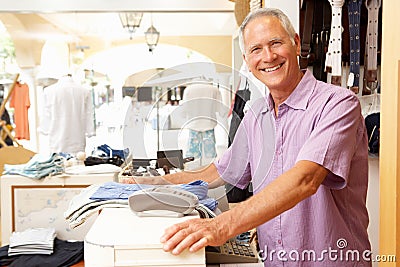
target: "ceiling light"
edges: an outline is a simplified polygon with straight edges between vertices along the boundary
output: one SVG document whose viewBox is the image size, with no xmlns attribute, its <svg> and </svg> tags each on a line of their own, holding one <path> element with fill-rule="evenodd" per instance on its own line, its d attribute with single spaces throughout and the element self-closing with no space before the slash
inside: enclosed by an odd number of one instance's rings
<svg viewBox="0 0 400 267">
<path fill-rule="evenodd" d="M 132 39 L 132 36 L 133 34 L 140 25 L 143 15 L 143 13 L 137 12 L 127 12 L 123 13 L 120 13 L 119 15 L 123 28 L 126 28 L 130 34 L 130 39 Z"/>
<path fill-rule="evenodd" d="M 147 30 L 145 33 L 145 36 L 146 42 L 149 48 L 149 52 L 153 52 L 154 49 L 158 43 L 159 38 L 160 34 L 160 32 L 156 30 L 156 29 L 152 24 Z"/>
</svg>

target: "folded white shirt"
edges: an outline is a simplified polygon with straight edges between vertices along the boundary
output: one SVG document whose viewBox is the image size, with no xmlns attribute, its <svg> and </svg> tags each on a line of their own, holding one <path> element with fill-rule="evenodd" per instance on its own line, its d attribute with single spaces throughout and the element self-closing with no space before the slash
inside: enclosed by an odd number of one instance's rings
<svg viewBox="0 0 400 267">
<path fill-rule="evenodd" d="M 122 168 L 112 164 L 100 164 L 96 165 L 89 166 L 81 165 L 77 165 L 65 168 L 65 173 L 67 174 L 77 175 L 82 174 L 91 174 L 112 173 L 119 173 L 122 169 Z"/>
<path fill-rule="evenodd" d="M 54 240 L 56 236 L 56 232 L 54 228 L 29 228 L 24 231 L 20 232 L 13 232 L 10 238 L 10 242 L 9 246 L 8 255 L 10 256 L 22 254 L 46 254 L 48 255 L 53 253 Z"/>
</svg>

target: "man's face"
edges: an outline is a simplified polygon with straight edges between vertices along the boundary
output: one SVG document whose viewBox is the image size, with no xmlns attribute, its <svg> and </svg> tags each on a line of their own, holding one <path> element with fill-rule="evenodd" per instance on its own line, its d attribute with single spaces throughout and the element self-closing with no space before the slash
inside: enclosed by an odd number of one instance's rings
<svg viewBox="0 0 400 267">
<path fill-rule="evenodd" d="M 297 34 L 295 38 L 295 44 L 292 43 L 288 34 L 283 27 L 278 19 L 270 16 L 266 17 L 265 16 L 256 18 L 248 23 L 243 33 L 244 47 L 245 50 L 244 59 L 253 75 L 263 82 L 270 90 L 294 90 L 298 83 L 299 68 L 297 58 L 300 53 L 300 41 Z"/>
</svg>

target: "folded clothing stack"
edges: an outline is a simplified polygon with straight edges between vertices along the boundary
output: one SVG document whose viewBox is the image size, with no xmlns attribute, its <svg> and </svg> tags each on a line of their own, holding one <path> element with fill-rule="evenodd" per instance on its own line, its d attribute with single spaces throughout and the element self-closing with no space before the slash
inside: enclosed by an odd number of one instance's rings
<svg viewBox="0 0 400 267">
<path fill-rule="evenodd" d="M 64 217 L 69 223 L 69 227 L 72 229 L 82 224 L 91 216 L 104 208 L 129 207 L 128 200 L 129 196 L 135 192 L 140 190 L 154 187 L 154 185 L 138 184 L 125 184 L 114 182 L 106 182 L 101 184 L 94 184 L 86 188 L 82 189 L 80 193 L 72 198 L 67 209 L 64 213 Z M 199 199 L 199 203 L 209 210 L 214 211 L 217 207 L 218 201 L 207 196 L 208 190 L 208 183 L 201 180 L 198 180 L 188 184 L 174 185 L 170 185 L 171 187 L 175 187 L 186 190 L 196 195 Z"/>
<path fill-rule="evenodd" d="M 38 154 L 34 155 L 27 163 L 23 164 L 15 164 L 17 165 L 5 164 L 4 166 L 4 170 L 3 174 L 9 174 L 13 175 L 13 174 L 25 176 L 30 178 L 39 179 L 43 178 L 49 175 L 61 174 L 64 170 L 63 161 L 64 163 L 64 158 L 57 154 L 58 153 L 54 153 L 50 155 Z"/>
<path fill-rule="evenodd" d="M 125 160 L 128 156 L 129 152 L 129 148 L 126 148 L 122 150 L 114 149 L 109 146 L 110 145 L 104 144 L 102 145 L 97 147 L 92 153 L 93 156 L 104 157 L 108 157 L 112 158 L 113 156 L 117 156 L 120 158 Z"/>
<path fill-rule="evenodd" d="M 118 156 L 114 156 L 110 158 L 108 157 L 102 157 L 88 156 L 84 161 L 85 166 L 91 166 L 103 164 L 111 164 L 117 166 L 121 166 L 124 162 L 124 160 Z"/>
<path fill-rule="evenodd" d="M 125 161 L 129 154 L 129 149 L 127 148 L 123 150 L 112 149 L 111 147 L 105 144 L 104 144 L 100 146 L 99 146 L 92 151 L 92 155 L 86 158 L 84 161 L 85 166 L 90 166 L 104 164 L 110 164 L 118 166 L 121 166 Z"/>
<path fill-rule="evenodd" d="M 8 256 L 8 252 L 9 246 L 7 245 L 0 248 L 0 266 L 19 267 L 62 267 L 71 266 L 78 263 L 84 259 L 84 246 L 83 241 L 75 241 L 71 242 L 55 238 L 54 243 L 54 251 L 51 255 L 41 254 L 25 254 L 13 256 Z"/>
<path fill-rule="evenodd" d="M 9 250 L 8 251 L 8 256 L 11 256 L 23 254 L 44 254 L 49 255 L 53 253 L 54 244 L 54 240 L 56 237 L 56 233 L 54 228 L 31 228 L 21 232 L 13 232 L 10 238 Z"/>
</svg>

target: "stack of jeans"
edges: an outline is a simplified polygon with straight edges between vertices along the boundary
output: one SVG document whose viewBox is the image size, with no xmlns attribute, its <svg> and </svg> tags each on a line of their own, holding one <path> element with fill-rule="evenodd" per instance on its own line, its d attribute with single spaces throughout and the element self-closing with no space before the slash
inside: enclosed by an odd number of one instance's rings
<svg viewBox="0 0 400 267">
<path fill-rule="evenodd" d="M 58 153 L 54 153 L 50 155 L 37 154 L 32 157 L 27 163 L 23 164 L 15 164 L 17 165 L 5 164 L 4 166 L 4 170 L 3 174 L 17 175 L 21 175 L 27 177 L 35 179 L 40 179 L 50 175 L 54 175 L 63 173 L 64 169 L 64 158 L 57 154 Z"/>
</svg>

